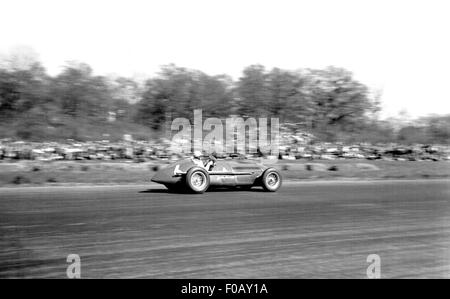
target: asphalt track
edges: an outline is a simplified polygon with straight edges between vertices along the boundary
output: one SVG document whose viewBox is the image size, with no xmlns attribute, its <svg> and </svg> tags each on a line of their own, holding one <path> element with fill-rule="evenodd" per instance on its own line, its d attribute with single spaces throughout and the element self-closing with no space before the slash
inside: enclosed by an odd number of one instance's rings
<svg viewBox="0 0 450 299">
<path fill-rule="evenodd" d="M 381 259 L 381 278 L 450 278 L 450 181 L 442 180 L 410 181 L 330 182 L 286 183 L 278 193 L 266 193 L 256 189 L 252 191 L 215 191 L 200 195 L 187 195 L 173 194 L 158 186 L 48 187 L 0 188 L 0 277 L 66 278 L 67 254 L 78 254 L 81 258 L 81 278 L 366 278 L 368 254 L 378 254 Z"/>
</svg>

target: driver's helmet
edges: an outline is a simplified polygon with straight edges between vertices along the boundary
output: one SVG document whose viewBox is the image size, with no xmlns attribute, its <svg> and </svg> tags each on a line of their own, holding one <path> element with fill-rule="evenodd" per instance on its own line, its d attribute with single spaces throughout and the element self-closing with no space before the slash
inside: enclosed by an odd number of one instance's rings
<svg viewBox="0 0 450 299">
<path fill-rule="evenodd" d="M 202 153 L 200 151 L 196 150 L 195 152 L 194 150 L 193 157 L 199 159 L 200 159 L 202 155 Z"/>
</svg>

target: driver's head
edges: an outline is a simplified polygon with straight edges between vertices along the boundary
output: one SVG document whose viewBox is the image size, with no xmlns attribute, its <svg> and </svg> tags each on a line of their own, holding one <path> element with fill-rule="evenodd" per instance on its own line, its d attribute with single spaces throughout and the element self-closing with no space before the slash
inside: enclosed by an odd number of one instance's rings
<svg viewBox="0 0 450 299">
<path fill-rule="evenodd" d="M 200 151 L 196 150 L 195 152 L 194 150 L 193 157 L 199 159 L 200 159 L 201 155 L 202 155 Z"/>
</svg>

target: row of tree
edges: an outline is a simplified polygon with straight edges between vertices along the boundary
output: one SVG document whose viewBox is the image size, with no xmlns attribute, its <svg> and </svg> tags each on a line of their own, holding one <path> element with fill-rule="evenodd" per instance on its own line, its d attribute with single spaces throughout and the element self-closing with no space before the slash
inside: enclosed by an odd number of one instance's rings
<svg viewBox="0 0 450 299">
<path fill-rule="evenodd" d="M 306 129 L 323 129 L 330 126 L 349 129 L 358 125 L 359 122 L 366 122 L 378 109 L 378 98 L 371 96 L 367 87 L 354 79 L 351 73 L 343 69 L 332 67 L 322 70 L 302 70 L 294 72 L 275 68 L 269 71 L 260 65 L 253 65 L 243 69 L 243 76 L 236 82 L 226 75 L 210 76 L 201 72 L 169 65 L 162 68 L 161 72 L 158 77 L 147 81 L 142 99 L 138 104 L 138 111 L 137 120 L 145 122 L 157 129 L 160 125 L 165 113 L 187 117 L 194 108 L 201 108 L 207 116 L 226 117 L 231 114 L 256 117 L 278 117 L 281 122 L 293 122 L 303 124 Z"/>
<path fill-rule="evenodd" d="M 56 128 L 57 133 L 48 138 L 69 138 L 84 139 L 83 134 L 73 134 L 82 125 L 91 123 L 90 131 L 102 128 L 107 123 L 108 115 L 113 114 L 116 121 L 123 126 L 136 130 L 137 126 L 154 131 L 162 131 L 166 116 L 192 118 L 193 109 L 202 109 L 204 117 L 214 117 L 225 118 L 231 115 L 239 115 L 245 117 L 278 117 L 281 123 L 296 123 L 298 127 L 328 140 L 345 139 L 374 139 L 382 141 L 399 138 L 408 139 L 406 129 L 395 135 L 392 126 L 377 119 L 379 108 L 379 95 L 370 91 L 365 85 L 355 79 L 350 71 L 332 66 L 325 69 L 305 69 L 292 71 L 276 68 L 269 70 L 260 65 L 250 65 L 243 70 L 242 77 L 235 81 L 227 75 L 212 76 L 199 71 L 171 65 L 164 66 L 156 76 L 141 82 L 129 78 L 96 76 L 90 66 L 82 63 L 68 63 L 60 73 L 51 77 L 37 60 L 20 65 L 4 63 L 0 70 L 0 119 L 3 129 L 0 133 L 4 135 L 7 128 L 16 132 L 19 137 L 29 139 L 46 137 L 45 132 Z M 448 142 L 449 136 L 436 125 L 428 126 L 425 120 L 424 130 L 428 140 L 435 135 L 440 142 Z M 429 118 L 428 123 L 443 123 Z M 137 125 L 131 127 L 125 124 Z"/>
</svg>

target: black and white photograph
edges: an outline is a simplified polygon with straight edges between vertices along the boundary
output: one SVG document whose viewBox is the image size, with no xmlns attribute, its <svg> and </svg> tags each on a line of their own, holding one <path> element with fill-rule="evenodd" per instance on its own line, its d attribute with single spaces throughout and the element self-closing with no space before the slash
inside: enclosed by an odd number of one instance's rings
<svg viewBox="0 0 450 299">
<path fill-rule="evenodd" d="M 0 279 L 128 279 L 177 280 L 171 291 L 179 295 L 268 295 L 277 293 L 270 281 L 309 279 L 450 279 L 450 2 L 442 0 L 239 0 L 0 0 Z"/>
</svg>

